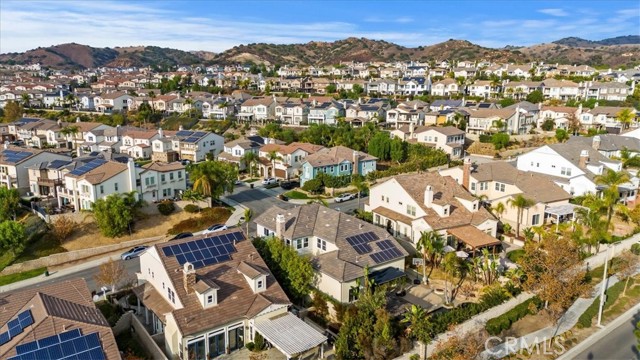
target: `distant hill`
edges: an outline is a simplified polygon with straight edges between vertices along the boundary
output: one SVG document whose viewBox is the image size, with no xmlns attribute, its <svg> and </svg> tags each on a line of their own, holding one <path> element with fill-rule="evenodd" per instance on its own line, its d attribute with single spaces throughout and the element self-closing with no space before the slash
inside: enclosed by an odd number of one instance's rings
<svg viewBox="0 0 640 360">
<path fill-rule="evenodd" d="M 98 48 L 72 43 L 30 50 L 23 53 L 0 54 L 0 63 L 30 64 L 38 62 L 47 67 L 60 68 L 84 68 L 104 66 L 121 67 L 168 66 L 218 63 L 223 64 L 255 62 L 254 63 L 305 65 L 317 65 L 322 66 L 354 61 L 358 62 L 427 61 L 449 60 L 454 61 L 468 61 L 485 60 L 499 62 L 522 63 L 533 61 L 542 61 L 547 63 L 580 64 L 616 67 L 638 65 L 640 57 L 640 36 L 630 35 L 595 41 L 574 37 L 561 39 L 553 43 L 522 47 L 510 46 L 499 49 L 483 47 L 465 40 L 450 40 L 436 44 L 411 48 L 381 40 L 375 40 L 353 37 L 332 42 L 311 42 L 303 44 L 285 44 L 281 45 L 261 43 L 236 46 L 221 53 L 216 53 L 205 51 L 187 51 L 151 46 L 104 48 Z"/>
<path fill-rule="evenodd" d="M 610 38 L 605 39 L 597 41 L 588 40 L 576 37 L 569 37 L 558 40 L 553 42 L 555 44 L 563 45 L 571 47 L 596 47 L 600 46 L 623 45 L 627 45 L 640 44 L 640 35 L 628 35 L 626 36 L 621 36 Z"/>
</svg>

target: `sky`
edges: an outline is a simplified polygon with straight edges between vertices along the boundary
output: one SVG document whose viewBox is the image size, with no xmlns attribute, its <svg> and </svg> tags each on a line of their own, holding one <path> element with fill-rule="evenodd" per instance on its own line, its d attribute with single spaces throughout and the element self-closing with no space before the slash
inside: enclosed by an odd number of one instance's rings
<svg viewBox="0 0 640 360">
<path fill-rule="evenodd" d="M 279 44 L 304 43 L 311 41 L 331 41 L 352 37 L 361 37 L 392 42 L 400 45 L 413 47 L 433 44 L 451 39 L 463 39 L 486 47 L 523 46 L 554 41 L 564 37 L 573 36 L 594 40 L 624 35 L 640 35 L 640 0 L 558 1 L 521 1 L 509 0 L 491 1 L 469 0 L 430 1 L 372 0 L 277 1 L 261 0 L 250 1 L 128 0 L 51 0 L 41 1 L 19 0 L 0 0 L 0 53 L 20 52 L 35 48 L 72 42 L 98 47 L 149 45 L 187 50 L 202 50 L 220 52 L 237 45 L 262 42 Z"/>
</svg>

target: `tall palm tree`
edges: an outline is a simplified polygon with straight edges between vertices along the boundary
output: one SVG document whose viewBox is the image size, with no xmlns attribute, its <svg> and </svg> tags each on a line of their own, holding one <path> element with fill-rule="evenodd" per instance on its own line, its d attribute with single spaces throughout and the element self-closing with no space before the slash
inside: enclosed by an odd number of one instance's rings
<svg viewBox="0 0 640 360">
<path fill-rule="evenodd" d="M 68 137 L 70 136 L 72 137 L 72 141 L 74 145 L 74 149 L 76 146 L 76 140 L 77 135 L 79 132 L 79 127 L 74 125 L 75 126 L 69 126 L 63 127 L 60 131 L 60 133 L 66 137 L 64 138 L 68 140 Z"/>
<path fill-rule="evenodd" d="M 603 191 L 602 199 L 604 200 L 607 211 L 607 228 L 609 228 L 614 210 L 614 208 L 619 199 L 619 195 L 618 186 L 630 181 L 629 175 L 625 172 L 617 172 L 611 169 L 606 169 L 605 173 L 597 176 L 594 179 L 597 184 L 607 186 Z"/>
<path fill-rule="evenodd" d="M 244 155 L 242 157 L 242 161 L 244 162 L 245 166 L 249 168 L 249 174 L 250 178 L 253 178 L 253 164 L 258 161 L 258 156 L 255 152 L 249 151 L 245 151 Z"/>
<path fill-rule="evenodd" d="M 417 340 L 420 346 L 419 355 L 421 360 L 426 359 L 427 346 L 430 342 L 429 329 L 430 328 L 427 313 L 425 309 L 414 304 L 404 313 L 404 316 L 401 322 L 409 325 L 406 330 L 408 336 Z"/>
<path fill-rule="evenodd" d="M 524 197 L 521 193 L 512 198 L 506 201 L 512 208 L 517 208 L 517 213 L 516 232 L 516 236 L 519 237 L 519 233 L 521 224 L 523 222 L 523 218 L 524 210 L 534 205 L 535 203 L 534 201 Z"/>
<path fill-rule="evenodd" d="M 238 175 L 237 168 L 234 164 L 217 161 L 206 161 L 190 167 L 190 175 L 193 180 L 193 190 L 199 192 L 205 196 L 210 197 L 211 201 L 210 206 L 213 206 L 213 200 L 218 198 L 226 192 L 232 192 Z"/>
<path fill-rule="evenodd" d="M 449 288 L 449 279 L 453 280 L 453 278 L 460 268 L 460 264 L 461 260 L 455 252 L 450 252 L 445 255 L 442 264 L 445 275 L 445 303 L 450 304 L 452 299 L 453 289 L 450 293 Z"/>
<path fill-rule="evenodd" d="M 272 166 L 272 173 L 271 177 L 275 178 L 275 162 L 278 160 L 282 160 L 282 157 L 274 150 L 267 153 L 267 159 L 271 162 Z"/>
<path fill-rule="evenodd" d="M 492 209 L 498 217 L 499 221 L 500 220 L 506 209 L 504 203 L 500 202 L 499 202 L 494 206 L 493 205 Z"/>
<path fill-rule="evenodd" d="M 444 250 L 444 240 L 443 236 L 439 233 L 435 231 L 423 231 L 416 245 L 417 251 L 421 253 L 423 257 L 423 283 L 427 285 L 428 279 L 426 273 L 426 262 L 428 255 L 431 260 L 431 269 L 432 271 L 436 261 L 436 257 L 440 255 Z"/>
<path fill-rule="evenodd" d="M 23 93 L 21 96 L 21 101 L 23 106 L 28 108 L 30 109 L 31 107 L 30 99 L 31 101 L 31 99 L 28 93 Z"/>
<path fill-rule="evenodd" d="M 634 119 L 635 115 L 631 108 L 625 108 L 621 110 L 616 114 L 616 119 L 623 125 L 625 129 L 628 128 L 631 123 Z"/>
<path fill-rule="evenodd" d="M 249 223 L 253 215 L 253 214 L 250 208 L 246 208 L 244 211 L 244 217 L 246 224 L 246 233 L 248 237 L 249 235 Z"/>
</svg>

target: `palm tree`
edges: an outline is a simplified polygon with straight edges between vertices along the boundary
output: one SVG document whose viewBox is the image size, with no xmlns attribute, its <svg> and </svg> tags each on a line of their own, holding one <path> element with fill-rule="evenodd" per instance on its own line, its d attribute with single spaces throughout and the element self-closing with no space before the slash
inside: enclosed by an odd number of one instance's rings
<svg viewBox="0 0 640 360">
<path fill-rule="evenodd" d="M 450 277 L 453 278 L 458 271 L 460 266 L 460 259 L 455 252 L 451 252 L 446 254 L 444 258 L 442 263 L 445 276 L 445 304 L 450 304 L 452 300 L 451 296 L 449 296 L 453 294 L 453 291 L 449 292 L 449 281 Z"/>
<path fill-rule="evenodd" d="M 420 346 L 419 355 L 421 360 L 426 359 L 427 346 L 430 342 L 429 329 L 430 328 L 427 313 L 424 308 L 423 308 L 414 304 L 404 313 L 404 318 L 400 321 L 403 323 L 408 324 L 406 331 L 410 338 L 414 338 L 417 340 Z"/>
<path fill-rule="evenodd" d="M 196 191 L 191 190 L 189 189 L 190 190 L 185 190 L 182 195 L 182 199 L 185 200 L 193 202 L 195 204 L 200 201 L 204 200 L 204 198 L 202 194 Z"/>
<path fill-rule="evenodd" d="M 526 240 L 529 241 L 533 239 L 535 235 L 535 232 L 531 229 L 533 228 L 528 227 L 523 230 L 523 233 Z"/>
<path fill-rule="evenodd" d="M 506 209 L 504 203 L 500 202 L 498 202 L 492 209 L 496 214 L 497 215 L 499 220 L 501 219 L 501 217 L 505 211 Z"/>
<path fill-rule="evenodd" d="M 218 198 L 225 192 L 232 192 L 238 175 L 236 166 L 230 163 L 215 161 L 205 161 L 191 167 L 190 171 L 190 175 L 193 180 L 193 190 L 199 192 L 203 195 L 211 198 L 211 207 L 213 204 L 213 200 Z"/>
<path fill-rule="evenodd" d="M 431 269 L 430 274 L 433 269 L 436 261 L 436 257 L 444 251 L 444 240 L 441 234 L 435 231 L 423 231 L 416 245 L 416 250 L 422 253 L 423 259 L 423 283 L 427 285 L 428 279 L 426 273 L 426 264 L 427 256 L 429 256 L 431 260 Z"/>
<path fill-rule="evenodd" d="M 602 199 L 604 200 L 607 211 L 607 228 L 609 228 L 614 211 L 614 208 L 619 199 L 619 195 L 618 186 L 630 181 L 629 175 L 625 172 L 617 172 L 611 169 L 606 169 L 605 173 L 597 176 L 594 179 L 597 184 L 607 186 L 603 191 L 603 195 Z"/>
<path fill-rule="evenodd" d="M 194 112 L 192 106 L 194 103 L 193 99 L 189 97 L 185 99 L 185 105 L 189 105 L 188 107 L 189 117 L 191 118 Z"/>
<path fill-rule="evenodd" d="M 61 134 L 65 136 L 65 139 L 68 139 L 69 136 L 72 136 L 73 143 L 75 149 L 77 135 L 79 132 L 79 127 L 74 125 L 75 126 L 69 126 L 63 127 L 60 131 Z"/>
<path fill-rule="evenodd" d="M 528 208 L 534 205 L 535 203 L 534 201 L 526 198 L 521 194 L 517 194 L 514 198 L 507 200 L 507 204 L 508 204 L 513 208 L 517 209 L 517 219 L 516 226 L 516 236 L 519 237 L 520 226 L 523 220 L 524 209 Z"/>
<path fill-rule="evenodd" d="M 245 152 L 241 159 L 244 162 L 245 166 L 249 168 L 249 174 L 250 178 L 253 178 L 253 164 L 258 161 L 258 156 L 255 152 L 249 151 L 245 151 Z"/>
<path fill-rule="evenodd" d="M 622 124 L 625 129 L 629 127 L 630 123 L 634 120 L 635 116 L 635 115 L 631 108 L 625 108 L 621 110 L 616 114 L 616 116 L 617 120 Z"/>
<path fill-rule="evenodd" d="M 31 108 L 30 97 L 28 93 L 24 93 L 21 95 L 21 99 L 22 105 L 28 107 L 26 108 Z"/>
<path fill-rule="evenodd" d="M 542 238 L 546 233 L 546 231 L 543 226 L 535 226 L 531 228 L 533 232 L 537 235 L 538 235 L 538 239 L 540 242 Z"/>
<path fill-rule="evenodd" d="M 274 149 L 273 151 L 269 151 L 267 155 L 267 159 L 271 162 L 272 166 L 272 177 L 275 178 L 275 164 L 276 160 L 282 160 L 282 158 Z"/>
</svg>

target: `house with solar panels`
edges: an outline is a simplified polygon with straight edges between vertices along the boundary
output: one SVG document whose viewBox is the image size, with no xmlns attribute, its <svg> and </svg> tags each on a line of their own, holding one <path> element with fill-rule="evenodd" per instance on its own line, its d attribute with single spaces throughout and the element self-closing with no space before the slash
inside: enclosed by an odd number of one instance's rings
<svg viewBox="0 0 640 360">
<path fill-rule="evenodd" d="M 355 300 L 355 288 L 358 280 L 363 278 L 367 266 L 369 270 L 369 276 L 378 284 L 386 283 L 404 276 L 405 258 L 408 253 L 385 229 L 338 211 L 315 204 L 310 204 L 287 210 L 274 206 L 258 216 L 254 221 L 257 225 L 257 236 L 262 237 L 274 236 L 282 240 L 287 246 L 291 246 L 301 254 L 312 255 L 314 268 L 317 274 L 317 288 L 340 302 L 347 303 Z"/>
<path fill-rule="evenodd" d="M 86 283 L 83 279 L 73 279 L 32 289 L 22 290 L 0 294 L 1 307 L 0 318 L 0 358 L 8 360 L 63 359 L 119 360 L 121 357 L 112 330 L 104 316 L 95 306 Z"/>
<path fill-rule="evenodd" d="M 66 161 L 71 158 L 67 155 L 54 153 L 37 149 L 16 147 L 5 144 L 0 152 L 0 186 L 4 186 L 8 188 L 16 188 L 22 193 L 28 192 L 30 188 L 29 179 L 29 167 L 45 162 L 52 162 L 56 160 L 61 160 Z"/>
<path fill-rule="evenodd" d="M 194 162 L 198 162 L 206 160 L 208 155 L 215 157 L 223 151 L 224 145 L 224 138 L 221 136 L 212 132 L 206 131 L 197 131 L 179 130 L 172 138 L 172 147 L 174 151 L 178 152 L 181 160 L 188 160 Z"/>
<path fill-rule="evenodd" d="M 137 275 L 139 285 L 132 290 L 138 298 L 140 312 L 147 320 L 153 334 L 164 334 L 165 352 L 168 357 L 182 360 L 193 359 L 201 360 L 214 359 L 240 350 L 248 343 L 254 341 L 258 332 L 287 358 L 313 358 L 322 353 L 326 337 L 296 316 L 288 312 L 290 301 L 251 242 L 239 228 L 213 233 L 200 235 L 158 244 L 151 247 L 140 256 L 140 271 Z"/>
<path fill-rule="evenodd" d="M 70 156 L 65 160 L 56 160 L 37 163 L 27 166 L 29 182 L 29 191 L 38 197 L 52 197 L 53 199 L 57 199 L 57 187 L 64 185 L 64 176 L 66 168 L 73 162 Z"/>
<path fill-rule="evenodd" d="M 152 151 L 152 141 L 161 137 L 161 131 L 139 129 L 141 130 L 132 130 L 126 131 L 122 137 L 122 144 L 118 152 L 127 154 L 136 159 L 147 159 L 151 157 Z"/>
</svg>

